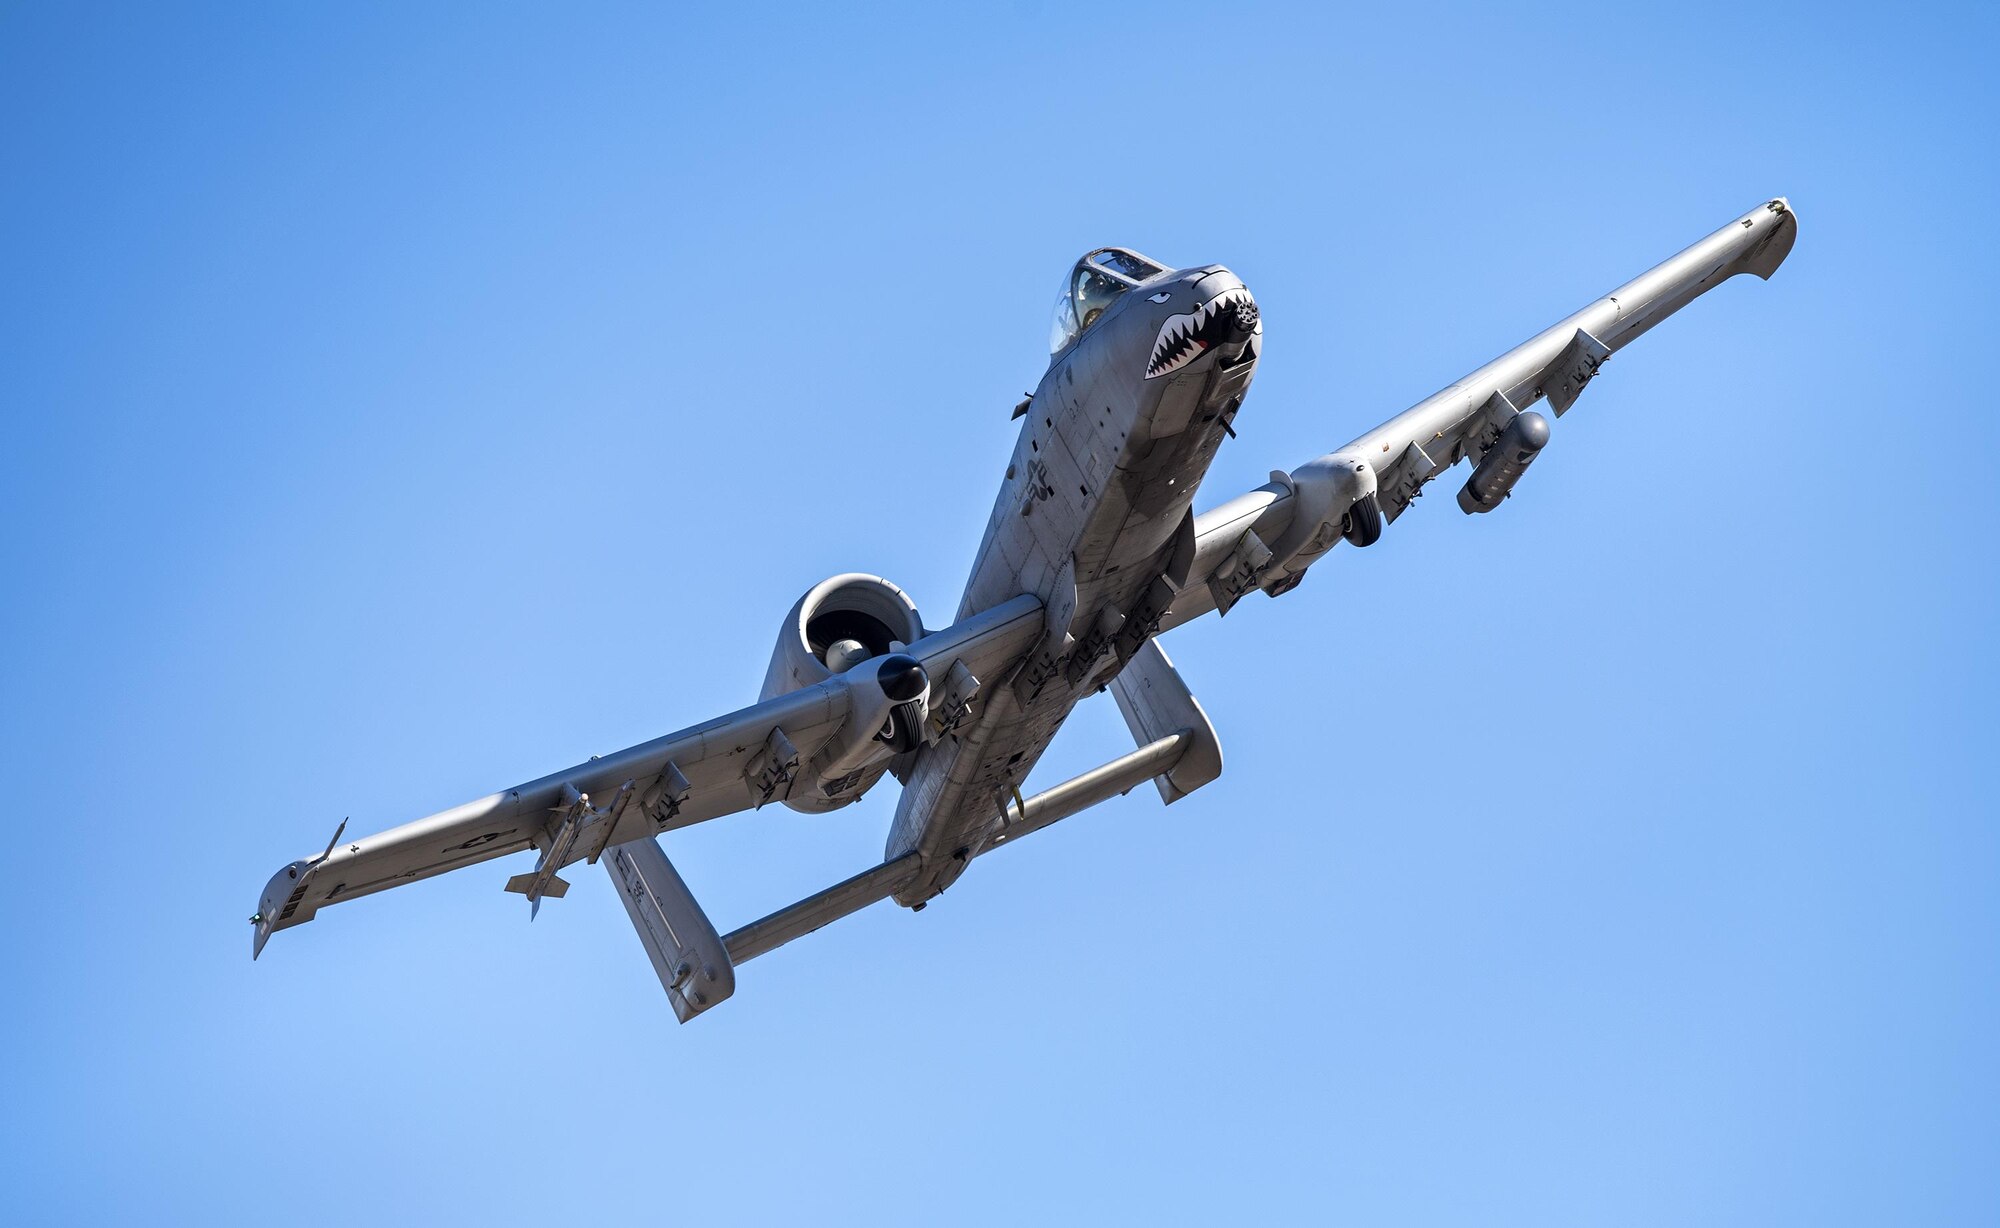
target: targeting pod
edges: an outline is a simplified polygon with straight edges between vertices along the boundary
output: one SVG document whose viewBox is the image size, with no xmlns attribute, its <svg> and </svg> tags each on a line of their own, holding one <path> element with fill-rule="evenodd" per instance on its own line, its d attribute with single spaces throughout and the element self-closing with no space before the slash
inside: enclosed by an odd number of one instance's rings
<svg viewBox="0 0 2000 1228">
<path fill-rule="evenodd" d="M 1477 466 L 1458 495 L 1459 505 L 1466 514 L 1489 512 L 1506 498 L 1550 438 L 1550 425 L 1539 413 L 1521 412 L 1511 419 Z"/>
</svg>

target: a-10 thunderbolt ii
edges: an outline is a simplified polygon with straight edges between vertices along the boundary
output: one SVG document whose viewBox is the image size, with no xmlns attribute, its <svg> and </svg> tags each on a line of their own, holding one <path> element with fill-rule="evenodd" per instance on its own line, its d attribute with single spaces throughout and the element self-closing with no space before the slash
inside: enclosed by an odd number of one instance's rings
<svg viewBox="0 0 2000 1228">
<path fill-rule="evenodd" d="M 1216 732 L 1155 637 L 1255 593 L 1285 595 L 1342 543 L 1371 548 L 1432 479 L 1464 460 L 1471 469 L 1456 499 L 1467 514 L 1497 508 L 1549 441 L 1550 423 L 1530 407 L 1543 400 L 1562 417 L 1611 355 L 1702 294 L 1741 272 L 1768 279 L 1793 247 L 1797 219 L 1784 199 L 1773 199 L 1341 448 L 1197 516 L 1194 493 L 1243 404 L 1265 344 L 1256 300 L 1235 274 L 1218 264 L 1172 270 L 1126 248 L 1093 250 L 1072 267 L 1057 301 L 1049 367 L 1034 392 L 1013 410 L 1022 427 L 963 595 L 950 625 L 931 630 L 903 589 L 876 575 L 839 574 L 809 589 L 784 617 L 757 704 L 357 841 L 337 832 L 321 854 L 287 864 L 267 884 L 254 915 L 253 957 L 275 931 L 309 922 L 326 906 L 531 849 L 536 863 L 505 883 L 535 908 L 569 890 L 560 872 L 580 861 L 604 865 L 682 1022 L 730 998 L 741 963 L 883 898 L 920 910 L 983 856 L 1150 779 L 1168 804 L 1217 779 L 1223 764 Z M 812 814 L 852 805 L 888 775 L 902 785 L 881 864 L 725 935 L 715 929 L 660 847 L 661 834 L 775 802 Z M 1132 752 L 1028 798 L 1020 787 L 1080 699 L 1108 687 L 1138 744 Z"/>
</svg>

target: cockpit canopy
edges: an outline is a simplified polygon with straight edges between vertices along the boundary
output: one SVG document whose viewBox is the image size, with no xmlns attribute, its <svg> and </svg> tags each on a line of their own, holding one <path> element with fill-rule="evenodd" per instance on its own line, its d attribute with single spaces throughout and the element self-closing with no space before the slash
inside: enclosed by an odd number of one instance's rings
<svg viewBox="0 0 2000 1228">
<path fill-rule="evenodd" d="M 1056 304 L 1050 339 L 1050 353 L 1059 352 L 1090 327 L 1119 296 L 1146 280 L 1166 272 L 1165 268 L 1128 249 L 1103 248 L 1092 251 L 1080 259 L 1067 274 Z"/>
</svg>

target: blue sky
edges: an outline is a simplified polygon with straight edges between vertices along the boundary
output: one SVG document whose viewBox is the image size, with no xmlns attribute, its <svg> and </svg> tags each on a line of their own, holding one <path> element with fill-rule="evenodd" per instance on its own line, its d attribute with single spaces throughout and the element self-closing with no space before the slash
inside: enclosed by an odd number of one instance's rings
<svg viewBox="0 0 2000 1228">
<path fill-rule="evenodd" d="M 566 1214 L 766 1222 L 1994 1223 L 2000 932 L 1994 804 L 1992 394 L 1995 20 L 1987 9 L 1764 4 L 1623 8 L 1020 5 L 679 13 L 629 6 L 12 6 L 0 16 L 0 311 L 5 453 L 0 761 L 14 793 L 0 1038 L 0 1185 L 17 1222 L 547 1222 Z M 677 1028 L 618 905 L 593 875 L 531 926 L 499 863 L 332 911 L 249 962 L 246 917 L 271 870 L 320 846 L 342 815 L 373 831 L 739 706 L 754 697 L 781 613 L 813 581 L 852 568 L 891 576 L 940 624 L 954 607 L 1014 433 L 1007 411 L 1041 373 L 1047 304 L 1068 261 L 1104 243 L 1239 271 L 1263 304 L 1270 347 L 1202 507 L 1327 451 L 1772 194 L 1799 209 L 1801 241 L 1776 280 L 1733 282 L 1617 357 L 1502 513 L 1468 519 L 1443 494 L 1276 602 L 1259 599 L 1166 641 L 1223 734 L 1225 778 L 1169 810 L 1142 790 L 982 864 L 925 914 L 876 908 L 750 965 L 726 1008 Z M 760 811 L 676 836 L 668 847 L 716 919 L 730 927 L 873 863 L 892 804 L 888 791 L 830 817 Z M 1108 700 L 1081 708 L 1037 778 L 1052 782 L 1129 744 Z"/>
</svg>

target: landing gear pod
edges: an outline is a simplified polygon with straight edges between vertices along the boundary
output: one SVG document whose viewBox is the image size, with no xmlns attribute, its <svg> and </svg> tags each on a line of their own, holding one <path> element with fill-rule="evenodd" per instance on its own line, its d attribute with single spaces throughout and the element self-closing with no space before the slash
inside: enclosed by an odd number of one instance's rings
<svg viewBox="0 0 2000 1228">
<path fill-rule="evenodd" d="M 1550 425 L 1539 413 L 1521 412 L 1511 419 L 1475 469 L 1458 496 L 1459 505 L 1466 514 L 1489 512 L 1508 495 L 1550 438 Z"/>
<path fill-rule="evenodd" d="M 1302 560 L 1299 571 L 1343 538 L 1358 546 L 1370 545 L 1381 537 L 1382 521 L 1377 493 L 1377 478 L 1373 467 L 1360 454 L 1345 452 L 1322 457 L 1289 474 L 1273 472 L 1272 479 L 1285 485 L 1296 501 L 1292 519 L 1270 548 L 1273 568 L 1292 568 L 1295 561 Z"/>
<path fill-rule="evenodd" d="M 1355 501 L 1342 521 L 1342 538 L 1358 547 L 1365 547 L 1373 544 L 1380 539 L 1383 529 L 1383 520 L 1376 491 L 1370 491 Z"/>
</svg>

